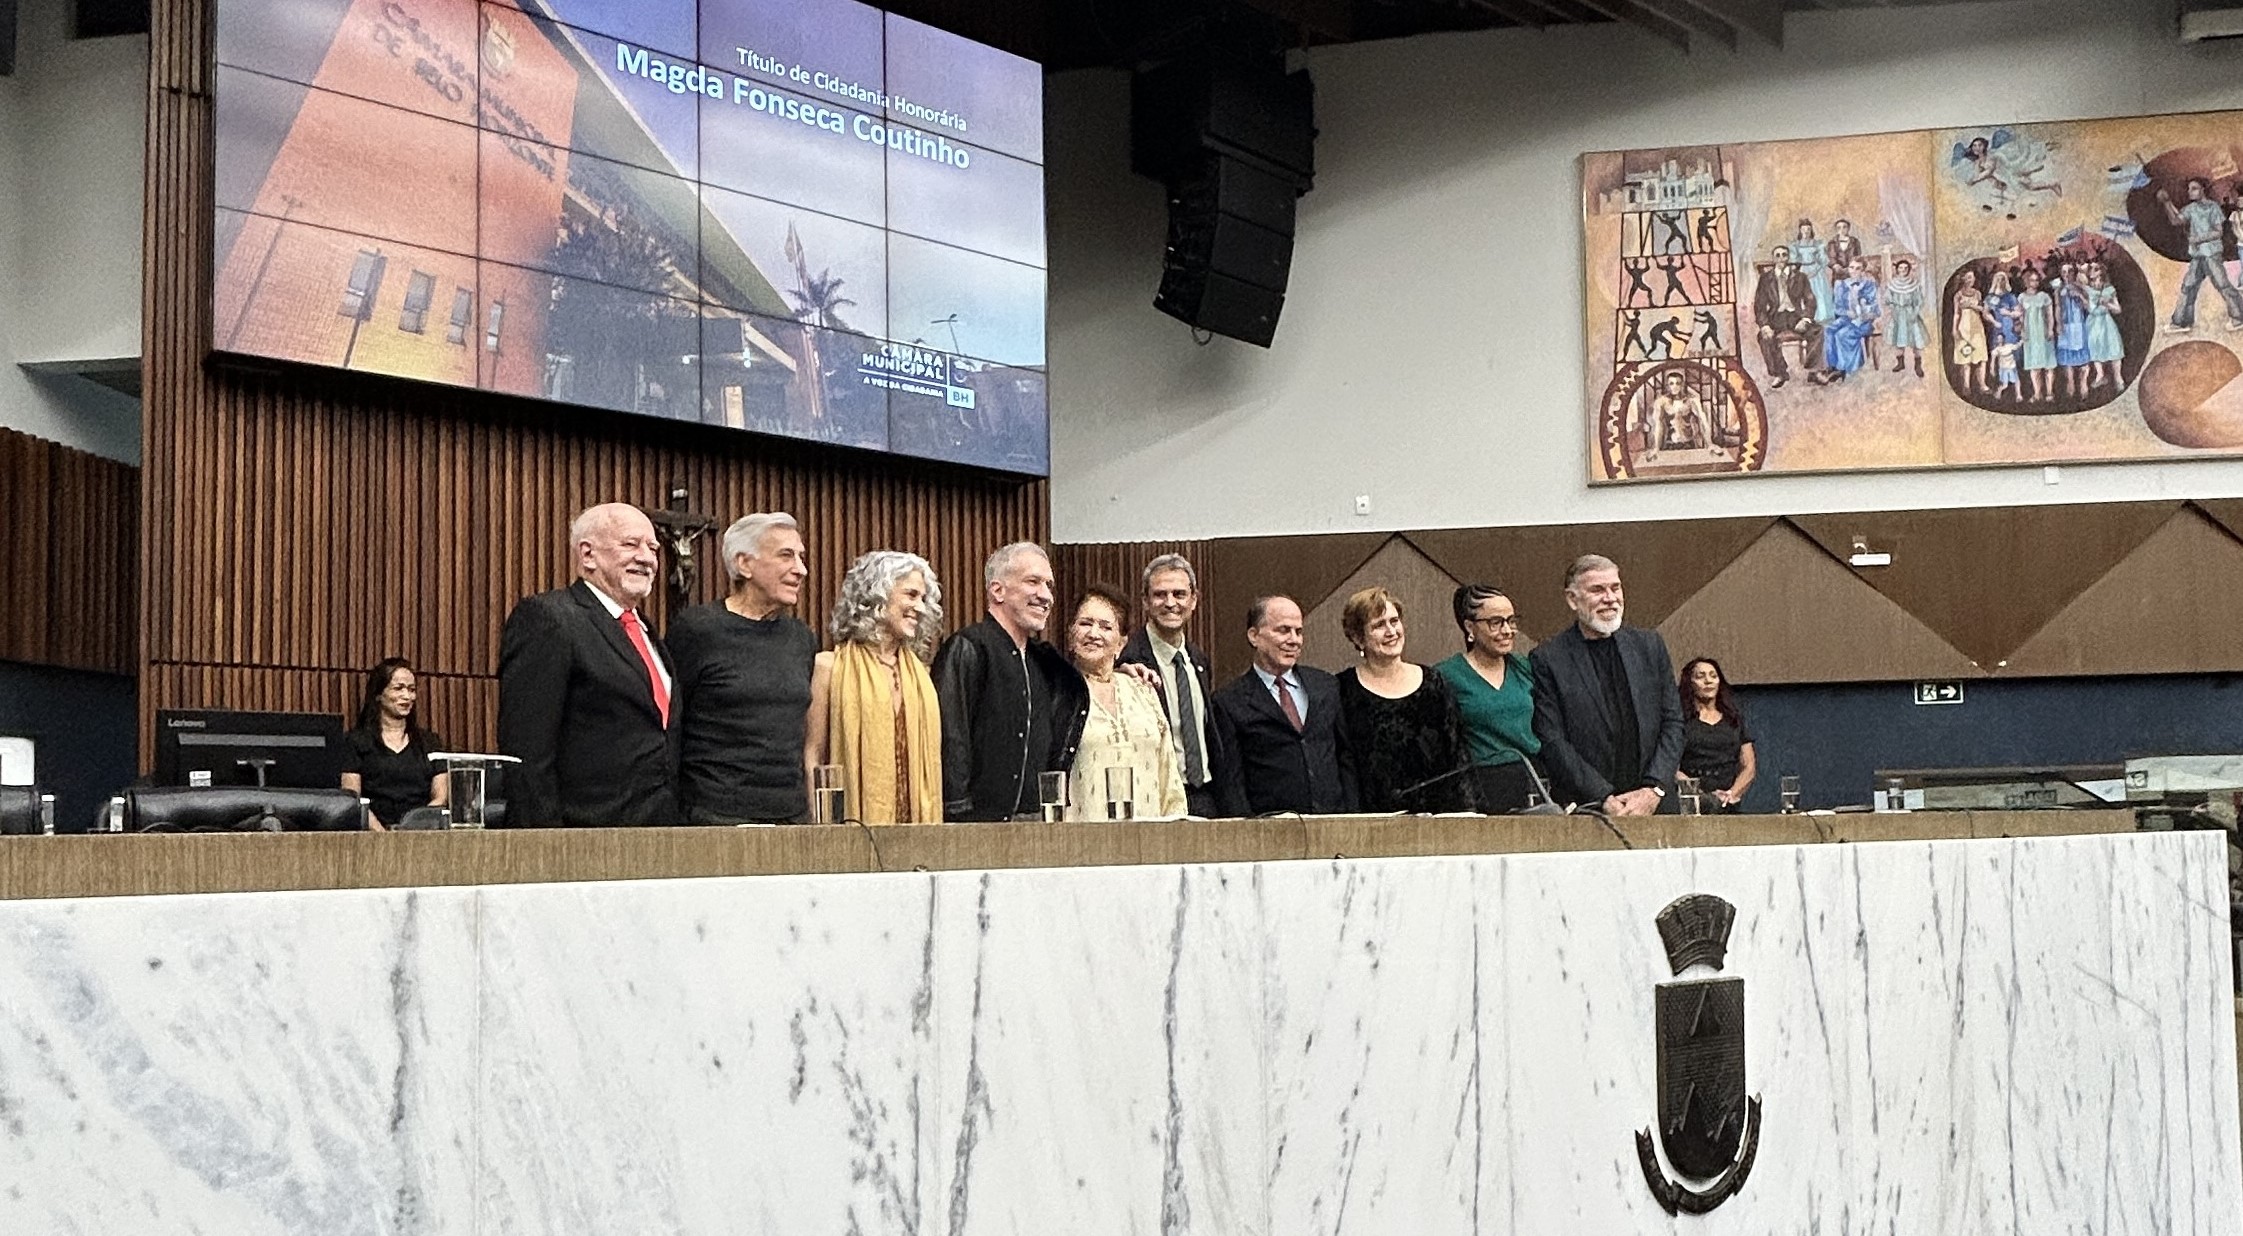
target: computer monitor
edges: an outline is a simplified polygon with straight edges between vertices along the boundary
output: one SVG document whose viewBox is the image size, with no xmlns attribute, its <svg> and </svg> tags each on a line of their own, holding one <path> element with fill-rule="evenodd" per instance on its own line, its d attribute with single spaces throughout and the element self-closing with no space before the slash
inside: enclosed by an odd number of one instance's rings
<svg viewBox="0 0 2243 1236">
<path fill-rule="evenodd" d="M 159 785 L 253 786 L 259 784 L 261 766 L 267 786 L 325 790 L 338 785 L 342 764 L 342 721 L 336 714 L 202 710 L 164 710 L 157 713 L 154 780 Z"/>
</svg>

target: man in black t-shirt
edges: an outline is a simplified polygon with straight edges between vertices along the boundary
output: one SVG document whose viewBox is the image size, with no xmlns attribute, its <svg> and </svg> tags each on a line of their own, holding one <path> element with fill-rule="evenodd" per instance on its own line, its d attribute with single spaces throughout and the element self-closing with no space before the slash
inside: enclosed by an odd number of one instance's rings
<svg viewBox="0 0 2243 1236">
<path fill-rule="evenodd" d="M 1670 795 L 1683 745 L 1683 719 L 1670 656 L 1658 633 L 1623 625 L 1624 595 L 1617 565 L 1593 553 L 1574 560 L 1567 573 L 1564 594 L 1576 621 L 1531 651 L 1535 704 L 1534 727 L 1559 800 L 1596 806 L 1609 815 L 1645 815 L 1674 809 Z"/>
<path fill-rule="evenodd" d="M 688 824 L 796 822 L 808 817 L 804 762 L 805 730 L 818 637 L 793 614 L 808 574 L 805 543 L 794 517 L 783 512 L 750 514 L 733 523 L 722 536 L 722 553 L 732 586 L 726 599 L 685 609 L 674 619 L 666 641 L 675 661 L 682 712 L 680 796 Z"/>
</svg>

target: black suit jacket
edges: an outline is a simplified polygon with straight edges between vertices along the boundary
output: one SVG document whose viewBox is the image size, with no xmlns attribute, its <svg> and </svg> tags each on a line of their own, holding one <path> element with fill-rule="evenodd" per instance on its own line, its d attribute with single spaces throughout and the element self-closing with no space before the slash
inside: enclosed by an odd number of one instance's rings
<svg viewBox="0 0 2243 1236">
<path fill-rule="evenodd" d="M 523 761 L 506 773 L 509 823 L 528 827 L 642 825 L 670 825 L 681 821 L 675 790 L 678 761 L 678 726 L 664 726 L 646 669 L 618 619 L 610 617 L 587 583 L 580 581 L 567 588 L 525 598 L 514 607 L 503 628 L 500 649 L 498 739 L 500 751 Z M 676 674 L 661 641 L 648 631 L 649 642 L 666 668 Z M 673 689 L 671 719 L 681 715 L 682 701 Z"/>
<path fill-rule="evenodd" d="M 1210 660 L 1204 650 L 1188 641 L 1185 645 L 1186 658 L 1197 676 L 1195 686 L 1205 719 L 1206 749 L 1203 753 L 1209 784 L 1213 782 L 1219 763 L 1218 755 L 1220 738 L 1213 713 L 1213 695 Z M 1145 627 L 1140 624 L 1117 658 L 1117 664 L 1139 664 L 1151 668 L 1161 676 L 1156 688 L 1166 709 L 1172 703 L 1167 699 L 1166 667 L 1156 663 L 1153 646 Z M 1176 741 L 1179 754 L 1179 771 L 1184 767 L 1181 761 L 1182 743 L 1180 736 Z"/>
<path fill-rule="evenodd" d="M 1754 297 L 1755 321 L 1778 332 L 1796 331 L 1801 320 L 1812 320 L 1816 307 L 1812 284 L 1805 272 L 1796 267 L 1790 267 L 1788 277 L 1772 266 L 1761 273 Z M 1794 307 L 1788 312 L 1780 308 L 1780 301 L 1787 292 Z"/>
<path fill-rule="evenodd" d="M 1553 794 L 1563 801 L 1596 805 L 1612 794 L 1655 784 L 1668 792 L 1660 810 L 1673 810 L 1673 784 L 1683 746 L 1684 723 L 1675 673 L 1664 640 L 1655 632 L 1623 625 L 1614 635 L 1630 685 L 1638 731 L 1638 749 L 1646 759 L 1642 775 L 1634 784 L 1614 786 L 1601 770 L 1612 756 L 1615 722 L 1578 624 L 1569 624 L 1563 631 L 1536 646 L 1529 656 L 1534 686 L 1534 727 L 1551 780 Z"/>
<path fill-rule="evenodd" d="M 950 821 L 1001 821 L 1035 810 L 1039 801 L 1035 773 L 1071 769 L 1091 707 L 1088 687 L 1081 673 L 1051 644 L 1037 637 L 1021 648 L 994 618 L 987 617 L 952 634 L 939 650 L 931 670 L 941 714 L 945 816 Z M 1026 672 L 1037 675 L 1044 715 L 1037 720 L 1048 738 L 1040 761 L 1030 761 Z"/>
<path fill-rule="evenodd" d="M 1332 674 L 1298 665 L 1293 669 L 1309 700 L 1304 729 L 1296 733 L 1271 692 L 1252 668 L 1210 696 L 1210 729 L 1219 732 L 1220 761 L 1215 778 L 1217 803 L 1224 816 L 1247 817 L 1279 811 L 1324 815 L 1358 810 L 1358 793 L 1352 755 L 1347 742 L 1338 684 Z"/>
</svg>

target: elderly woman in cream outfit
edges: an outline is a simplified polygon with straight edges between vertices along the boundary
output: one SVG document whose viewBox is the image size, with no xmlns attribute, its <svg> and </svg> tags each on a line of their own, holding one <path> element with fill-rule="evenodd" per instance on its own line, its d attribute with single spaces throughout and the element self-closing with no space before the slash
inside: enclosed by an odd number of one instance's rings
<svg viewBox="0 0 2243 1236">
<path fill-rule="evenodd" d="M 1065 637 L 1067 652 L 1087 682 L 1092 701 L 1070 775 L 1068 820 L 1107 820 L 1106 769 L 1125 766 L 1131 770 L 1131 797 L 1134 818 L 1174 818 L 1188 812 L 1186 793 L 1166 711 L 1155 689 L 1138 678 L 1116 672 L 1116 661 L 1128 637 L 1127 602 L 1114 590 L 1093 584 L 1078 603 Z"/>
</svg>

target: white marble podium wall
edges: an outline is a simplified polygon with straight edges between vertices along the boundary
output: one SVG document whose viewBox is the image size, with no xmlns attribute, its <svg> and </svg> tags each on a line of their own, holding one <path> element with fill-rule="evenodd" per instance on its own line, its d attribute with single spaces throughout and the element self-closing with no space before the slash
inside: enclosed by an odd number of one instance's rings
<svg viewBox="0 0 2243 1236">
<path fill-rule="evenodd" d="M 1032 1233 L 1709 1233 L 2219 1233 L 2243 1230 L 2243 1180 L 2222 838 L 2211 833 L 2113 837 L 1296 863 L 741 879 L 0 903 L 0 1233 L 813 1233 L 920 1236 Z M 1726 972 L 1746 979 L 1748 1084 L 1766 1103 L 1758 1160 L 1740 1194 L 1709 1215 L 1669 1218 L 1646 1188 L 1631 1135 L 1656 1114 L 1653 985 L 1671 977 L 1651 916 L 1685 892 L 1713 892 L 1738 907 Z"/>
</svg>

